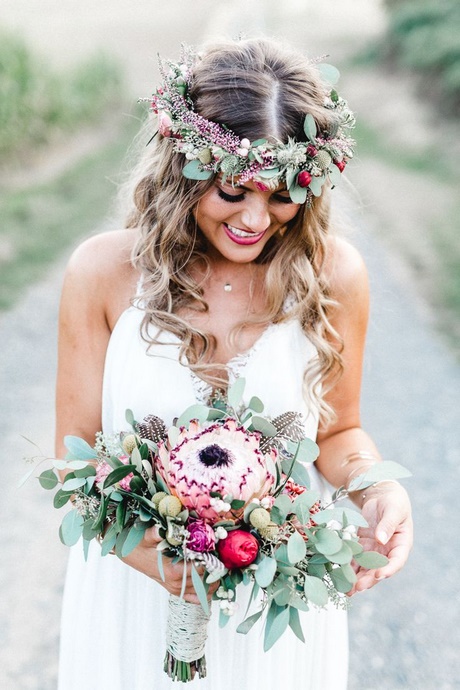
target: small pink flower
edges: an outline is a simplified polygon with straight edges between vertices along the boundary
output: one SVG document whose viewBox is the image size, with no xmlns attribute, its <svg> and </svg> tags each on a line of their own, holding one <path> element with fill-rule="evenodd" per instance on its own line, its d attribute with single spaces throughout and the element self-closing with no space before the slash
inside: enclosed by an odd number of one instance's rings
<svg viewBox="0 0 460 690">
<path fill-rule="evenodd" d="M 258 181 L 254 181 L 254 183 L 257 189 L 262 192 L 265 192 L 269 190 L 269 188 L 265 183 Z"/>
<path fill-rule="evenodd" d="M 171 130 L 172 120 L 169 114 L 163 110 L 158 111 L 158 129 L 161 134 L 165 137 L 171 137 Z"/>
<path fill-rule="evenodd" d="M 187 542 L 187 546 L 191 550 L 199 552 L 212 551 L 215 547 L 216 541 L 214 531 L 211 526 L 202 520 L 190 520 L 187 525 L 187 529 L 189 534 L 189 538 Z"/>
</svg>

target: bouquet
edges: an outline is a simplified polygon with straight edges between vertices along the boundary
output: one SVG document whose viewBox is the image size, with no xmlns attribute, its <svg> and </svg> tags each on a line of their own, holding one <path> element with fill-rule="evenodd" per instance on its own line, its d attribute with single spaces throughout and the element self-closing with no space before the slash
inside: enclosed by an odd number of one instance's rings
<svg viewBox="0 0 460 690">
<path fill-rule="evenodd" d="M 45 489 L 54 489 L 59 481 L 58 471 L 68 472 L 53 499 L 56 508 L 72 503 L 60 526 L 60 539 L 69 547 L 81 539 L 86 555 L 92 539 L 100 540 L 102 556 L 112 553 L 124 558 L 142 541 L 146 529 L 156 524 L 162 539 L 157 548 L 159 574 L 164 579 L 164 556 L 184 564 L 183 590 L 179 597 L 170 594 L 164 669 L 172 679 L 184 682 L 207 675 L 204 649 L 210 612 L 208 596 L 210 583 L 220 583 L 212 598 L 218 601 L 221 628 L 234 613 L 239 583 L 252 587 L 248 611 L 236 631 L 245 634 L 263 617 L 265 651 L 271 648 L 288 627 L 304 642 L 299 612 L 327 605 L 330 600 L 339 606 L 346 606 L 346 596 L 356 580 L 352 559 L 365 569 L 383 566 L 388 560 L 378 552 L 364 552 L 358 541 L 357 527 L 367 525 L 360 513 L 348 507 L 337 507 L 337 502 L 353 490 L 364 488 L 380 480 L 408 476 L 406 470 L 396 463 L 383 461 L 353 481 L 348 489 L 338 488 L 328 506 L 322 504 L 317 493 L 309 488 L 309 476 L 305 466 L 318 456 L 318 446 L 305 436 L 301 414 L 289 411 L 271 420 L 263 415 L 262 400 L 253 396 L 246 407 L 242 402 L 245 382 L 241 377 L 230 387 L 227 397 L 214 400 L 211 406 L 193 405 L 177 418 L 171 428 L 153 414 L 138 423 L 128 409 L 126 416 L 132 430 L 113 436 L 97 434 L 94 448 L 78 437 L 67 436 L 65 442 L 69 452 L 65 460 L 56 460 L 38 478 Z M 201 605 L 188 603 L 182 599 L 190 562 L 191 578 Z M 248 615 L 254 605 L 258 610 Z"/>
</svg>

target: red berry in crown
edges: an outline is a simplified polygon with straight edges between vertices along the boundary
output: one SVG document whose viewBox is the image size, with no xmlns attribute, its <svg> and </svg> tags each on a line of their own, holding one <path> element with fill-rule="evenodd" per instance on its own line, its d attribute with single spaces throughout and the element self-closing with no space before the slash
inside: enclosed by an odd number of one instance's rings
<svg viewBox="0 0 460 690">
<path fill-rule="evenodd" d="M 302 171 L 298 174 L 297 181 L 298 185 L 303 188 L 304 188 L 308 187 L 312 179 L 312 177 L 310 173 L 306 171 Z"/>
<path fill-rule="evenodd" d="M 341 173 L 345 169 L 346 165 L 345 161 L 333 160 L 334 164 L 337 166 Z"/>
<path fill-rule="evenodd" d="M 306 153 L 309 157 L 313 157 L 312 158 L 316 156 L 318 151 L 317 150 L 312 144 L 309 144 L 306 149 Z"/>
</svg>

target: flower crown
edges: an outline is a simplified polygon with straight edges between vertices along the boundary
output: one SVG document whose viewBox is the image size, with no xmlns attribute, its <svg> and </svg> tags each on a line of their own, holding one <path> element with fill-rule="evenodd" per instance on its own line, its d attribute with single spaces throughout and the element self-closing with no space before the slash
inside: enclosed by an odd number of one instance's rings
<svg viewBox="0 0 460 690">
<path fill-rule="evenodd" d="M 159 59 L 159 67 L 163 82 L 150 100 L 152 111 L 158 115 L 158 130 L 163 136 L 171 139 L 175 151 L 184 154 L 187 161 L 182 172 L 187 179 L 205 180 L 220 172 L 224 182 L 230 177 L 235 186 L 253 179 L 260 190 L 274 189 L 284 182 L 293 202 L 311 204 L 313 196 L 320 196 L 323 186 L 328 179 L 334 187 L 338 182 L 347 162 L 353 157 L 354 140 L 348 134 L 355 124 L 355 117 L 345 101 L 332 87 L 325 99 L 324 106 L 335 114 L 334 123 L 327 132 L 319 132 L 312 114 L 305 115 L 304 125 L 305 141 L 297 141 L 290 137 L 286 143 L 276 140 L 259 139 L 251 142 L 246 138 L 241 138 L 225 126 L 209 120 L 196 113 L 189 92 L 194 66 L 200 58 L 190 49 L 183 49 L 180 64 Z M 324 80 L 334 85 L 339 77 L 338 69 L 321 62 L 318 67 Z"/>
</svg>

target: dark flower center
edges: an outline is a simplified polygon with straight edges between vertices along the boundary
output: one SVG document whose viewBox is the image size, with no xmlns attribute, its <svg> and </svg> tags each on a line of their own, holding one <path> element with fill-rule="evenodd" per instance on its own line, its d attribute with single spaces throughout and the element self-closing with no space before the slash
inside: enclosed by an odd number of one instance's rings
<svg viewBox="0 0 460 690">
<path fill-rule="evenodd" d="M 199 451 L 199 460 L 208 467 L 215 466 L 219 467 L 231 465 L 231 456 L 227 450 L 221 447 L 216 444 L 212 444 Z"/>
</svg>

